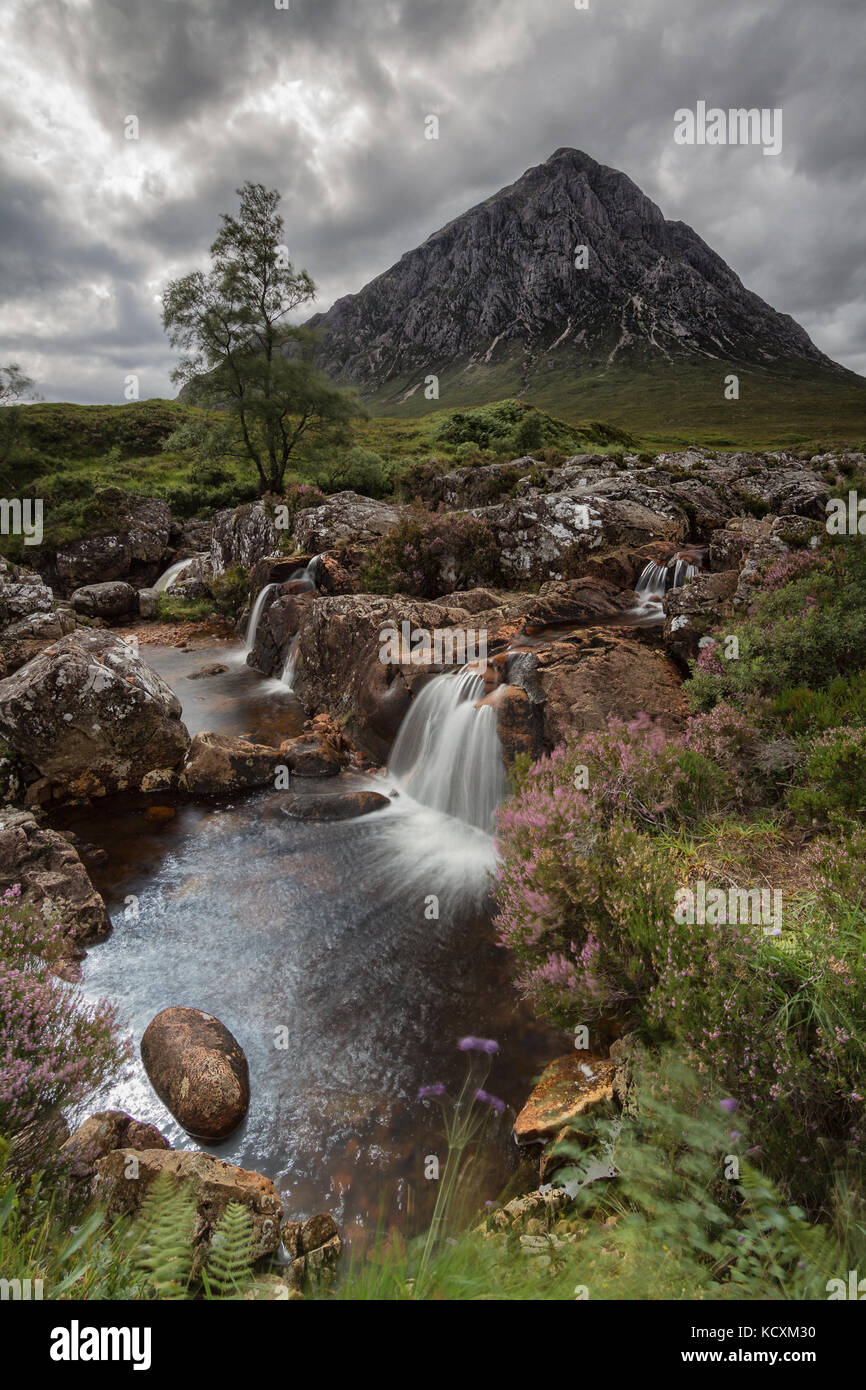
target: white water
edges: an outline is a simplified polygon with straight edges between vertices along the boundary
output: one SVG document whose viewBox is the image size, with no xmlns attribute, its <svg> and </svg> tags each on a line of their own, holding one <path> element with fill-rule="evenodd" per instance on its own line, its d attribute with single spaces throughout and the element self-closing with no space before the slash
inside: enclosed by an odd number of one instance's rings
<svg viewBox="0 0 866 1390">
<path fill-rule="evenodd" d="M 266 603 L 270 593 L 278 587 L 275 582 L 264 586 L 257 596 L 248 621 L 244 641 L 244 658 L 252 651 L 255 641 L 258 626 Z"/>
<path fill-rule="evenodd" d="M 154 590 L 158 592 L 163 592 L 167 590 L 179 576 L 193 561 L 189 558 L 175 562 L 158 578 L 153 586 Z"/>
<path fill-rule="evenodd" d="M 299 637 L 297 632 L 291 639 L 286 659 L 280 679 L 282 683 L 289 691 L 293 690 L 299 655 Z"/>
<path fill-rule="evenodd" d="M 700 567 L 689 561 L 675 557 L 665 565 L 650 561 L 646 564 L 635 586 L 638 603 L 632 611 L 639 626 L 664 622 L 664 613 L 662 601 L 667 590 L 679 588 L 700 571 Z"/>
<path fill-rule="evenodd" d="M 436 676 L 421 691 L 402 722 L 390 757 L 389 770 L 399 787 L 416 802 L 490 832 L 494 829 L 495 811 L 505 792 L 506 778 L 493 707 L 475 705 L 485 695 L 484 681 L 471 667 L 464 667 L 459 673 Z"/>
</svg>

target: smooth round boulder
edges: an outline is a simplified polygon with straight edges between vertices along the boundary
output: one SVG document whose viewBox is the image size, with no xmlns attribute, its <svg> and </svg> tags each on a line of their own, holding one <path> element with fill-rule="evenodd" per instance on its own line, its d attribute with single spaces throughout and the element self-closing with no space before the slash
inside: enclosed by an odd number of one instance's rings
<svg viewBox="0 0 866 1390">
<path fill-rule="evenodd" d="M 250 1098 L 248 1066 L 244 1052 L 230 1031 L 214 1016 L 190 1007 L 173 1006 L 161 1011 L 148 1026 L 141 1041 L 141 1057 L 148 1076 L 157 1094 L 183 1128 L 195 1139 L 217 1141 L 228 1137 L 245 1118 Z"/>
<path fill-rule="evenodd" d="M 123 616 L 134 612 L 138 607 L 138 597 L 136 591 L 130 584 L 120 581 L 107 581 L 78 588 L 71 594 L 71 603 L 76 612 L 87 616 L 108 619 Z"/>
<path fill-rule="evenodd" d="M 358 817 L 386 808 L 390 803 L 388 797 L 369 789 L 330 794 L 296 795 L 286 799 L 280 807 L 290 818 L 321 822 L 340 821 Z"/>
</svg>

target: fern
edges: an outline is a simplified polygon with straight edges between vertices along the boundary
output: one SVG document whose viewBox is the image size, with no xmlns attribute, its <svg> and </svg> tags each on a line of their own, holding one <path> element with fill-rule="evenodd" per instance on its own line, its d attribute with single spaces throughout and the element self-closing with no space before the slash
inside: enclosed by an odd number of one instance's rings
<svg viewBox="0 0 866 1390">
<path fill-rule="evenodd" d="M 142 1205 L 141 1213 L 134 1228 L 133 1266 L 160 1299 L 182 1299 L 186 1296 L 193 1260 L 193 1224 L 196 1207 L 195 1194 L 184 1186 L 175 1184 L 168 1174 L 162 1173 L 152 1183 Z"/>
<path fill-rule="evenodd" d="M 254 1229 L 251 1213 L 242 1203 L 232 1202 L 227 1205 L 213 1233 L 210 1250 L 203 1278 L 206 1298 L 229 1298 L 238 1294 L 250 1278 L 254 1259 L 253 1251 Z"/>
</svg>

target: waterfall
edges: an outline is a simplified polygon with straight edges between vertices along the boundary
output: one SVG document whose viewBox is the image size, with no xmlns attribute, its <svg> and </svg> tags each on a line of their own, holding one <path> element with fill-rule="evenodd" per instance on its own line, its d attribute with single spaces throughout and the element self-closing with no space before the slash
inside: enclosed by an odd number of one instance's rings
<svg viewBox="0 0 866 1390">
<path fill-rule="evenodd" d="M 663 622 L 664 616 L 662 601 L 667 590 L 679 588 L 700 571 L 700 565 L 677 554 L 664 564 L 651 561 L 645 565 L 635 586 L 638 603 L 631 612 L 637 625 L 647 626 Z"/>
<path fill-rule="evenodd" d="M 165 592 L 174 582 L 178 577 L 192 562 L 191 558 L 187 558 L 173 563 L 156 581 L 153 587 L 156 592 Z"/>
<path fill-rule="evenodd" d="M 307 565 L 294 571 L 290 577 L 290 583 L 301 586 L 305 589 L 317 590 L 321 564 L 321 555 L 315 555 Z"/>
<path fill-rule="evenodd" d="M 484 682 L 477 672 L 467 666 L 457 673 L 437 676 L 427 683 L 412 704 L 401 725 L 390 757 L 389 770 L 400 788 L 415 801 L 490 832 L 494 829 L 495 809 L 505 794 L 506 776 L 497 730 L 496 711 L 490 706 L 475 707 L 485 693 Z"/>
<path fill-rule="evenodd" d="M 257 630 L 264 608 L 270 593 L 279 586 L 275 583 L 269 583 L 259 592 L 252 608 L 246 629 L 244 652 L 248 656 L 252 651 L 255 642 Z"/>
<path fill-rule="evenodd" d="M 295 676 L 299 655 L 299 634 L 295 633 L 291 639 L 285 663 L 280 677 L 282 684 L 286 686 L 289 691 L 293 690 Z"/>
</svg>

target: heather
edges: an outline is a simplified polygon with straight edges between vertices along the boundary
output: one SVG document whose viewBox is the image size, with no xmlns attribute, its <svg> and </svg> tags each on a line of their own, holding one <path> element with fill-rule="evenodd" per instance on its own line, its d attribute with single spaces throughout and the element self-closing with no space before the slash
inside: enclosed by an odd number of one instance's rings
<svg viewBox="0 0 866 1390">
<path fill-rule="evenodd" d="M 22 902 L 19 889 L 12 888 L 0 897 L 0 1123 L 0 1132 L 10 1138 L 63 1109 L 79 1106 L 116 1075 L 126 1061 L 127 1051 L 119 1037 L 115 1010 L 110 1004 L 86 1002 L 80 992 L 55 973 L 68 957 L 66 934 L 61 928 L 46 922 L 30 907 Z"/>
<path fill-rule="evenodd" d="M 494 536 L 484 520 L 467 514 L 454 514 L 443 511 L 429 512 L 417 507 L 374 546 L 366 559 L 361 581 L 365 591 L 381 593 L 403 593 L 423 598 L 433 598 L 448 590 L 456 590 L 496 580 L 498 572 L 498 554 Z"/>
</svg>

